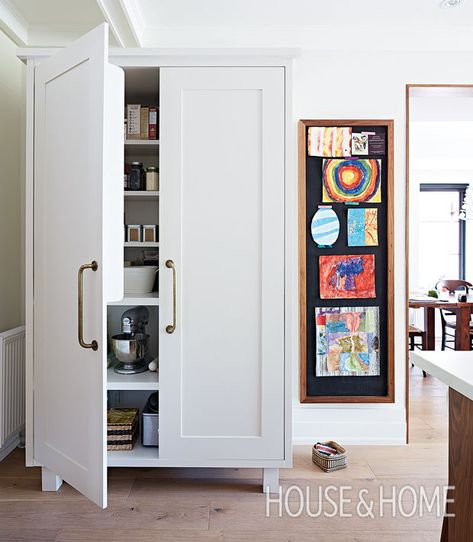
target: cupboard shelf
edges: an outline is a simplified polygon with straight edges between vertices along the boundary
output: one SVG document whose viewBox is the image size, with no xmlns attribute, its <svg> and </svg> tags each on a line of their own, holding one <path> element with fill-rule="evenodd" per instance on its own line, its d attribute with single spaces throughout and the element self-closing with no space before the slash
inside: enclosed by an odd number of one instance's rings
<svg viewBox="0 0 473 542">
<path fill-rule="evenodd" d="M 116 301 L 108 303 L 108 305 L 121 306 L 133 306 L 137 305 L 154 306 L 159 306 L 159 292 L 152 292 L 145 294 L 126 294 L 122 300 Z"/>
<path fill-rule="evenodd" d="M 125 242 L 124 244 L 125 248 L 154 248 L 159 247 L 159 242 Z"/>
<path fill-rule="evenodd" d="M 125 200 L 134 201 L 153 201 L 158 200 L 160 194 L 159 191 L 125 191 L 124 194 Z"/>
<path fill-rule="evenodd" d="M 133 390 L 140 391 L 144 390 L 155 391 L 159 389 L 159 380 L 157 372 L 148 371 L 133 375 L 124 375 L 116 373 L 112 365 L 107 371 L 107 389 L 110 391 L 114 391 Z"/>
<path fill-rule="evenodd" d="M 125 145 L 128 146 L 159 146 L 159 140 L 130 140 L 126 139 L 125 141 Z"/>
<path fill-rule="evenodd" d="M 107 451 L 108 465 L 110 467 L 149 467 L 158 466 L 159 462 L 159 448 L 155 447 L 144 447 L 139 440 L 141 438 L 139 434 L 133 450 L 127 451 Z"/>
</svg>

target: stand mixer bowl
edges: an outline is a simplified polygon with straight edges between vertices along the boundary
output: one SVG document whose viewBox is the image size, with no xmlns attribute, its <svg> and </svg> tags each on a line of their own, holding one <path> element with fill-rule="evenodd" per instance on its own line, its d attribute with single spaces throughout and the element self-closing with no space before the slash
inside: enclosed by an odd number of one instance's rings
<svg viewBox="0 0 473 542">
<path fill-rule="evenodd" d="M 121 333 L 112 336 L 111 341 L 111 346 L 116 359 L 131 369 L 133 368 L 134 364 L 143 361 L 148 351 L 149 334 L 140 333 L 130 334 L 125 333 Z"/>
</svg>

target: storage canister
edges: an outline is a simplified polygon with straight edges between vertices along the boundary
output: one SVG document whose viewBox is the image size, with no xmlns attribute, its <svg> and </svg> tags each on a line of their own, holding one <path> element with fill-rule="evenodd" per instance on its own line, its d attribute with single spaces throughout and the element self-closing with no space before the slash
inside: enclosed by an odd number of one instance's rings
<svg viewBox="0 0 473 542">
<path fill-rule="evenodd" d="M 155 225 L 143 225 L 143 241 L 146 242 L 157 242 L 157 226 Z"/>
<path fill-rule="evenodd" d="M 142 238 L 141 233 L 142 233 L 142 229 L 141 225 L 128 225 L 127 228 L 127 235 L 126 240 L 129 242 L 141 242 Z"/>
<path fill-rule="evenodd" d="M 128 176 L 128 189 L 135 191 L 144 190 L 145 182 L 145 175 L 142 162 L 131 162 L 129 171 Z"/>
<path fill-rule="evenodd" d="M 159 175 L 158 168 L 156 167 L 148 167 L 146 170 L 146 190 L 149 191 L 158 191 L 159 189 Z"/>
</svg>

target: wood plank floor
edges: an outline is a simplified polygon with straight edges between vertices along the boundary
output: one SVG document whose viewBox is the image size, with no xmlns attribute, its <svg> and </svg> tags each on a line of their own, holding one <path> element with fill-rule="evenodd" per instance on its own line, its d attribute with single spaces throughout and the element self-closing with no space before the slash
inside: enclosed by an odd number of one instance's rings
<svg viewBox="0 0 473 542">
<path fill-rule="evenodd" d="M 98 541 L 102 542 L 201 541 L 312 541 L 324 538 L 331 541 L 390 542 L 431 542 L 439 540 L 441 521 L 435 512 L 417 511 L 411 518 L 403 517 L 397 509 L 394 517 L 389 507 L 385 508 L 384 517 L 380 517 L 379 491 L 382 486 L 387 496 L 391 495 L 393 487 L 412 486 L 416 493 L 422 485 L 428 495 L 447 481 L 447 389 L 432 377 L 423 378 L 418 369 L 411 369 L 411 444 L 407 446 L 348 446 L 350 466 L 346 470 L 325 474 L 312 464 L 309 445 L 295 447 L 294 468 L 281 471 L 281 476 L 284 495 L 291 486 L 299 486 L 304 492 L 308 491 L 309 512 L 323 511 L 319 517 L 312 517 L 305 511 L 298 517 L 293 517 L 301 504 L 299 492 L 290 490 L 287 507 L 279 518 L 277 504 L 270 504 L 268 518 L 265 498 L 260 492 L 260 471 L 248 469 L 109 469 L 109 507 L 102 511 L 66 484 L 55 494 L 40 492 L 40 469 L 25 468 L 23 450 L 17 450 L 0 463 L 0 541 Z M 354 517 L 327 517 L 333 509 L 318 490 L 332 486 L 351 486 L 345 496 L 354 499 L 344 509 Z M 371 497 L 375 502 L 373 517 L 357 517 L 357 496 L 360 489 L 367 489 L 366 501 Z M 401 499 L 406 514 L 412 510 L 414 493 L 405 491 Z M 335 489 L 332 497 L 338 502 L 339 495 Z"/>
</svg>

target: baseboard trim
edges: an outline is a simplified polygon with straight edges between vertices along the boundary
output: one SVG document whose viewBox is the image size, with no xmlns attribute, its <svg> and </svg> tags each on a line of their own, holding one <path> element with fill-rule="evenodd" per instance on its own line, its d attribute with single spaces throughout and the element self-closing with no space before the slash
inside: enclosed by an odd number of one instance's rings
<svg viewBox="0 0 473 542">
<path fill-rule="evenodd" d="M 17 432 L 19 433 L 17 433 L 10 438 L 0 450 L 0 462 L 8 456 L 21 442 L 20 435 L 20 431 Z"/>
<path fill-rule="evenodd" d="M 338 438 L 338 436 L 335 440 L 340 442 L 340 444 L 347 445 L 388 445 L 386 446 L 407 445 L 405 439 L 392 437 L 394 438 L 379 438 L 375 437 L 367 438 L 365 437 L 361 439 L 359 438 Z M 292 442 L 294 446 L 301 445 L 314 445 L 317 439 L 304 437 L 294 437 Z M 326 440 L 321 438 L 320 440 Z"/>
<path fill-rule="evenodd" d="M 404 421 L 400 422 L 394 419 L 390 420 L 382 420 L 379 412 L 364 412 L 366 420 L 360 422 L 355 418 L 363 413 L 357 411 L 345 412 L 340 416 L 341 412 L 332 412 L 329 420 L 321 419 L 320 411 L 316 413 L 319 420 L 293 420 L 293 436 L 292 441 L 294 445 L 302 445 L 313 444 L 318 441 L 327 440 L 333 440 L 338 442 L 342 445 L 406 445 L 406 426 Z M 343 420 L 339 417 L 348 418 L 352 421 Z M 302 417 L 308 413 L 298 413 Z"/>
</svg>

